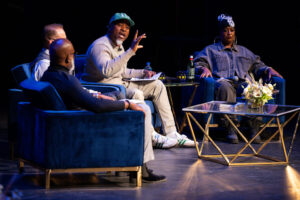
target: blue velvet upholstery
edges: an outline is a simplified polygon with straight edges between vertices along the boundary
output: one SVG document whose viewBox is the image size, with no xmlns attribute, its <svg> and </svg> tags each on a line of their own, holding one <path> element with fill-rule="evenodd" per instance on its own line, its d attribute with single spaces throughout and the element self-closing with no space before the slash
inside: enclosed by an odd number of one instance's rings
<svg viewBox="0 0 300 200">
<path fill-rule="evenodd" d="M 88 111 L 64 111 L 44 110 L 38 109 L 29 103 L 20 101 L 18 109 L 18 136 L 17 138 L 18 156 L 35 163 L 44 168 L 56 169 L 73 168 L 119 167 L 132 166 L 140 166 L 143 164 L 144 127 L 144 117 L 142 112 L 132 111 L 123 111 L 100 113 L 96 114 Z"/>
<path fill-rule="evenodd" d="M 75 111 L 67 110 L 60 104 L 62 103 L 59 95 L 51 84 L 46 82 L 37 82 L 30 80 L 25 80 L 20 84 L 25 94 L 33 103 L 23 102 L 19 102 L 18 109 L 18 124 L 17 147 L 17 153 L 18 157 L 28 160 L 41 167 L 48 169 L 87 168 L 112 167 L 139 166 L 143 165 L 144 139 L 144 113 L 137 111 L 122 111 L 99 113 L 95 113 L 88 111 Z M 51 99 L 47 102 L 42 100 L 47 98 Z M 40 99 L 42 103 L 35 103 L 39 101 Z"/>
<path fill-rule="evenodd" d="M 31 77 L 30 64 L 31 63 L 23 63 L 25 64 L 21 64 L 16 66 L 11 69 L 11 72 L 18 86 L 23 80 L 30 78 Z"/>
<path fill-rule="evenodd" d="M 9 137 L 10 141 L 14 141 L 15 136 L 16 132 L 17 116 L 17 106 L 18 102 L 23 101 L 28 101 L 28 99 L 26 98 L 22 89 L 18 89 L 20 88 L 20 84 L 23 80 L 27 79 L 31 79 L 30 67 L 29 63 L 25 63 L 14 67 L 10 70 L 16 82 L 17 88 L 9 89 L 8 93 L 10 105 L 9 103 L 9 119 L 8 123 L 9 127 Z M 93 84 L 88 83 L 83 85 L 87 88 L 95 90 L 104 93 L 106 92 L 119 91 L 123 92 L 125 95 L 125 88 L 122 86 L 113 84 L 107 85 L 109 84 L 97 84 L 95 85 Z"/>
<path fill-rule="evenodd" d="M 61 110 L 66 110 L 66 107 L 61 98 L 57 92 L 51 84 L 47 82 L 36 81 L 32 79 L 26 79 L 20 83 L 20 85 L 24 92 L 28 100 L 32 102 L 35 106 L 42 109 Z"/>
<path fill-rule="evenodd" d="M 85 67 L 86 63 L 86 55 L 84 54 L 78 54 L 80 55 L 76 55 L 75 58 L 75 75 L 79 80 L 80 78 L 84 72 Z"/>
<path fill-rule="evenodd" d="M 22 90 L 20 89 L 15 88 L 13 89 L 9 89 L 8 92 L 9 107 L 8 110 L 8 141 L 10 142 L 11 148 L 12 150 L 15 141 L 17 130 L 17 108 L 18 102 L 26 100 L 26 99 Z M 13 152 L 10 153 L 12 153 L 11 157 L 13 158 Z"/>
<path fill-rule="evenodd" d="M 24 95 L 22 90 L 20 89 L 19 85 L 23 80 L 31 78 L 30 63 L 24 63 L 11 68 L 11 73 L 16 83 L 16 88 L 10 89 L 8 90 L 9 104 L 8 125 L 8 137 L 10 145 L 11 150 L 11 157 L 13 160 L 14 156 L 14 146 L 17 130 L 17 105 L 19 101 L 26 101 L 26 97 Z"/>
</svg>

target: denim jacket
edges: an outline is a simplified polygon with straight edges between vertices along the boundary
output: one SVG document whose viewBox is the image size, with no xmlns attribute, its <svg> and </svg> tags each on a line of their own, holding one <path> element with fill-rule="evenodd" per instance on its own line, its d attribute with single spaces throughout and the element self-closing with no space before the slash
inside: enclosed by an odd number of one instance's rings
<svg viewBox="0 0 300 200">
<path fill-rule="evenodd" d="M 249 79 L 249 73 L 253 73 L 257 77 L 261 77 L 263 73 L 268 67 L 261 61 L 259 56 L 256 55 L 246 48 L 242 46 L 234 44 L 232 48 L 225 48 L 223 44 L 221 42 L 206 46 L 203 50 L 199 52 L 195 52 L 194 59 L 196 69 L 199 69 L 201 67 L 205 67 L 209 69 L 212 73 L 214 78 L 228 78 L 236 76 L 243 81 L 247 76 Z"/>
</svg>

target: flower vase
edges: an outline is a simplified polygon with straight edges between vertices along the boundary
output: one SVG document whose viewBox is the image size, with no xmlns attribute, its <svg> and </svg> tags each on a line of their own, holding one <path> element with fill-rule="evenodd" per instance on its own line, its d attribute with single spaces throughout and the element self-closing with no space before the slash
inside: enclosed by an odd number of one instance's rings
<svg viewBox="0 0 300 200">
<path fill-rule="evenodd" d="M 264 105 L 265 104 L 261 101 L 259 102 L 255 102 L 247 101 L 248 108 L 254 109 L 257 110 L 262 110 Z"/>
</svg>

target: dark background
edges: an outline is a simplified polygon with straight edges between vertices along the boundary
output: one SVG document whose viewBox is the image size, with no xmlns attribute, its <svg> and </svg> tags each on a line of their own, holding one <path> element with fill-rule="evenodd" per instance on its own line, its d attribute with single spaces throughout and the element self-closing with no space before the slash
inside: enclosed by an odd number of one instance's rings
<svg viewBox="0 0 300 200">
<path fill-rule="evenodd" d="M 233 16 L 236 26 L 238 44 L 245 46 L 259 56 L 265 64 L 273 67 L 286 78 L 286 103 L 300 105 L 299 88 L 300 84 L 299 67 L 300 32 L 299 5 L 285 1 L 237 1 L 203 0 L 191 1 L 185 0 L 163 1 L 88 1 L 65 1 L 61 0 L 47 1 L 38 1 L 30 0 L 26 1 L 14 0 L 8 0 L 7 15 L 3 19 L 7 24 L 7 40 L 7 50 L 4 55 L 6 65 L 2 65 L 1 71 L 3 76 L 1 87 L 2 94 L 6 93 L 7 89 L 15 86 L 9 70 L 16 65 L 32 61 L 36 56 L 42 47 L 41 40 L 41 34 L 43 26 L 50 23 L 62 23 L 69 39 L 73 42 L 76 50 L 79 54 L 85 53 L 89 45 L 96 39 L 106 33 L 106 27 L 112 15 L 116 12 L 125 12 L 135 21 L 136 25 L 124 45 L 127 50 L 129 46 L 136 28 L 142 33 L 147 33 L 147 39 L 143 40 L 144 49 L 138 50 L 137 54 L 129 62 L 129 68 L 143 68 L 148 60 L 156 71 L 162 71 L 171 76 L 175 76 L 176 71 L 185 69 L 189 55 L 196 51 L 202 50 L 205 46 L 212 43 L 216 34 L 217 16 L 221 13 L 227 13 Z"/>
</svg>

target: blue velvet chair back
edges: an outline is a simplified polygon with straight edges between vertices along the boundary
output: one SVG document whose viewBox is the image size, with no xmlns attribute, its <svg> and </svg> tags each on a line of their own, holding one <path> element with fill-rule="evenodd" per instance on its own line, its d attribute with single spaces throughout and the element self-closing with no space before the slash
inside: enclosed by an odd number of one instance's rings
<svg viewBox="0 0 300 200">
<path fill-rule="evenodd" d="M 12 68 L 11 71 L 12 74 L 18 86 L 23 80 L 31 78 L 30 63 L 26 63 L 24 64 L 18 65 Z"/>
<path fill-rule="evenodd" d="M 75 75 L 79 80 L 80 78 L 84 72 L 85 67 L 86 63 L 86 55 L 84 54 L 78 54 L 80 55 L 76 55 L 75 58 Z"/>
<path fill-rule="evenodd" d="M 41 109 L 56 110 L 66 110 L 66 107 L 57 91 L 56 90 L 50 83 L 46 82 L 36 81 L 32 79 L 27 79 L 23 81 L 22 81 L 20 85 L 23 90 L 25 95 L 28 99 L 28 100 L 32 102 L 34 106 Z"/>
</svg>

